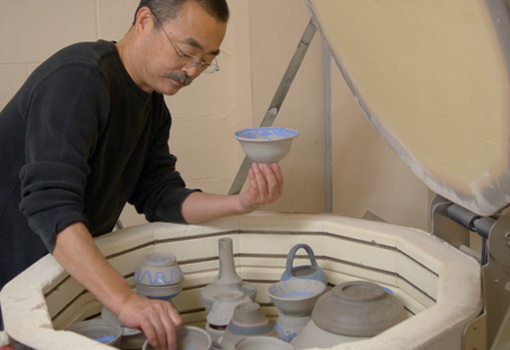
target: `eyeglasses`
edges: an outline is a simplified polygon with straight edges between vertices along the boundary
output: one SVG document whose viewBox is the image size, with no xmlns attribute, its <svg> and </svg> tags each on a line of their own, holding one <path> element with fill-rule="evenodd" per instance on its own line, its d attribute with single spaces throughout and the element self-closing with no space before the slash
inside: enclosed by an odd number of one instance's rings
<svg viewBox="0 0 510 350">
<path fill-rule="evenodd" d="M 162 30 L 165 35 L 177 54 L 177 58 L 181 61 L 184 66 L 189 68 L 197 66 L 198 71 L 202 73 L 211 74 L 216 72 L 220 70 L 220 68 L 215 57 L 212 62 L 203 61 L 195 56 L 184 51 L 179 48 L 173 42 L 168 34 L 163 27 L 162 23 L 156 15 L 152 13 Z"/>
</svg>

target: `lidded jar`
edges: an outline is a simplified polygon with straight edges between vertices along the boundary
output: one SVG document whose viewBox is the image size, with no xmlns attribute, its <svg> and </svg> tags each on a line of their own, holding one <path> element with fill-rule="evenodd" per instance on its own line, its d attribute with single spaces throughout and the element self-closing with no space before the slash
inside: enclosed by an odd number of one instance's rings
<svg viewBox="0 0 510 350">
<path fill-rule="evenodd" d="M 145 256 L 139 267 L 135 272 L 134 277 L 136 284 L 137 293 L 151 299 L 169 300 L 175 297 L 182 289 L 184 279 L 183 274 L 175 256 L 171 254 L 163 253 L 154 253 Z"/>
</svg>

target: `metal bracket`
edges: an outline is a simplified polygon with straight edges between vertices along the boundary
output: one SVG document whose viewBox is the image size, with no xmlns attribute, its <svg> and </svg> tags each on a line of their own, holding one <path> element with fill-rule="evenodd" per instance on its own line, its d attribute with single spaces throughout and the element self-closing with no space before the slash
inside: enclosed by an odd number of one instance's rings
<svg viewBox="0 0 510 350">
<path fill-rule="evenodd" d="M 510 349 L 510 214 L 500 216 L 496 219 L 483 217 L 464 209 L 440 196 L 436 196 L 431 203 L 431 214 L 433 226 L 433 234 L 443 239 L 457 248 L 464 246 L 469 247 L 469 232 L 474 231 L 487 240 L 482 253 L 482 265 L 481 270 L 483 285 L 484 310 L 482 314 L 466 326 L 464 333 L 463 345 L 464 350 L 489 350 Z"/>
</svg>

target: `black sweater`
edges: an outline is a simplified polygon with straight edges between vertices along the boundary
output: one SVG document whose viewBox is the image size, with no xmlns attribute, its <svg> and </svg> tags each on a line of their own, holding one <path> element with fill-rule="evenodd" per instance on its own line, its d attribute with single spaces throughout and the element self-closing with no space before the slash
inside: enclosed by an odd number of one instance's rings
<svg viewBox="0 0 510 350">
<path fill-rule="evenodd" d="M 171 118 L 162 96 L 156 93 L 148 94 L 137 87 L 124 68 L 113 42 L 100 41 L 93 43 L 81 43 L 70 46 L 58 52 L 38 67 L 0 114 L 0 288 L 17 274 L 49 252 L 54 251 L 56 234 L 71 224 L 78 222 L 84 222 L 94 237 L 112 230 L 126 202 L 134 204 L 138 212 L 144 213 L 149 221 L 168 221 L 184 223 L 180 206 L 190 192 L 175 168 L 176 158 L 168 152 L 168 141 Z"/>
</svg>

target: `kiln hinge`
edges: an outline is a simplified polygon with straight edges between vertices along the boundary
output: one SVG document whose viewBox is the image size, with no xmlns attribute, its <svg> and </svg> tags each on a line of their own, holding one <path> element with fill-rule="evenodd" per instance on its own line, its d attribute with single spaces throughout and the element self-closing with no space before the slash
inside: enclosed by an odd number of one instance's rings
<svg viewBox="0 0 510 350">
<path fill-rule="evenodd" d="M 481 271 L 483 284 L 483 313 L 465 327 L 463 343 L 465 350 L 490 350 L 507 349 L 510 342 L 510 214 L 500 215 L 493 217 L 484 217 L 469 211 L 451 202 L 440 196 L 436 195 L 431 203 L 432 233 L 463 251 L 470 249 L 470 232 L 477 232 L 482 238 L 482 250 L 480 254 Z"/>
</svg>

